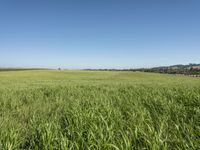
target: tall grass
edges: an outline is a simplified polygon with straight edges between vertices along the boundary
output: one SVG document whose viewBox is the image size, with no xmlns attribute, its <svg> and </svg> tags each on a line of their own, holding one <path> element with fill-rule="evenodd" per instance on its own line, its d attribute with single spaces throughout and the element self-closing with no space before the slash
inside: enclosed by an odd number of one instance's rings
<svg viewBox="0 0 200 150">
<path fill-rule="evenodd" d="M 114 83 L 105 83 L 106 78 L 102 84 L 97 83 L 83 84 L 84 82 L 68 84 L 66 83 L 58 85 L 52 86 L 48 84 L 31 88 L 5 88 L 0 90 L 0 149 L 6 150 L 21 149 L 31 149 L 52 150 L 61 149 L 66 150 L 87 149 L 96 150 L 109 149 L 114 150 L 149 149 L 155 150 L 166 149 L 200 149 L 200 86 L 194 84 L 193 86 L 185 83 L 179 85 L 167 84 L 164 80 L 161 85 L 154 81 L 150 84 L 141 83 L 139 84 L 129 84 L 122 80 L 122 83 L 115 84 L 115 78 L 111 79 Z M 52 79 L 52 82 L 56 81 Z"/>
</svg>

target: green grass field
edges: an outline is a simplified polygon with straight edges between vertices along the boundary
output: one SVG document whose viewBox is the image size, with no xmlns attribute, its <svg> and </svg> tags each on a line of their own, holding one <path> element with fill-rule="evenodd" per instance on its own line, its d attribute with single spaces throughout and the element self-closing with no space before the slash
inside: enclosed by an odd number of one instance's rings
<svg viewBox="0 0 200 150">
<path fill-rule="evenodd" d="M 182 76 L 165 75 L 149 73 L 131 72 L 82 71 L 30 70 L 32 71 L 4 71 L 0 72 L 0 149 L 5 150 L 23 149 L 52 150 L 61 149 L 66 150 L 70 149 L 77 150 L 133 150 L 150 149 L 154 150 L 175 149 L 200 149 L 200 79 Z"/>
</svg>

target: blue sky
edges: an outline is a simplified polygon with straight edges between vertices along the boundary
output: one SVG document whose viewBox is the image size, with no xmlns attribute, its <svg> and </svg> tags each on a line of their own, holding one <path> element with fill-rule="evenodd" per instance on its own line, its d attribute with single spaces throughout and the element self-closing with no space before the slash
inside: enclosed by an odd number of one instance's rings
<svg viewBox="0 0 200 150">
<path fill-rule="evenodd" d="M 46 67 L 55 68 L 59 67 L 66 68 L 125 68 L 148 67 L 177 64 L 200 63 L 200 0 L 0 0 L 0 67 Z"/>
</svg>

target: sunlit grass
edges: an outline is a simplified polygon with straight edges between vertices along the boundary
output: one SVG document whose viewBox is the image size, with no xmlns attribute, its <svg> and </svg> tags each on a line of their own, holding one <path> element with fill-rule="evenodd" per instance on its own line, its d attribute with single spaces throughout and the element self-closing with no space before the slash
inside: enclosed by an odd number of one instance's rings
<svg viewBox="0 0 200 150">
<path fill-rule="evenodd" d="M 61 149 L 65 150 L 72 149 L 108 149 L 119 150 L 142 149 L 200 149 L 200 80 L 195 78 L 135 72 L 108 72 L 76 71 L 65 71 L 41 70 L 39 71 L 26 71 L 0 72 L 0 149 L 42 149 L 46 150 L 53 149 Z"/>
</svg>

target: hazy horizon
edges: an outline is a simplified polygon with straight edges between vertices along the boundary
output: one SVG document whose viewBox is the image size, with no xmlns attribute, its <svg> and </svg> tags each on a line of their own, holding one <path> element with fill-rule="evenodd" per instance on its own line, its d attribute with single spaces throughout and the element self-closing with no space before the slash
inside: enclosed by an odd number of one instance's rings
<svg viewBox="0 0 200 150">
<path fill-rule="evenodd" d="M 37 0 L 20 0 L 16 1 L 12 0 L 1 0 L 0 5 L 0 21 L 0 67 L 44 68 L 86 69 L 89 68 L 95 69 L 112 68 L 116 69 L 139 68 L 145 68 L 180 64 L 199 63 L 200 49 L 199 40 L 200 42 L 200 21 L 199 17 L 200 13 L 200 1 L 194 0 L 189 1 L 185 0 L 178 0 L 172 1 L 166 0 L 162 1 L 154 0 L 150 1 L 144 0 L 116 0 L 103 1 L 87 0 L 83 1 L 79 0 L 71 0 L 67 1 L 59 0 L 58 1 L 48 0 L 41 1 Z"/>
</svg>

